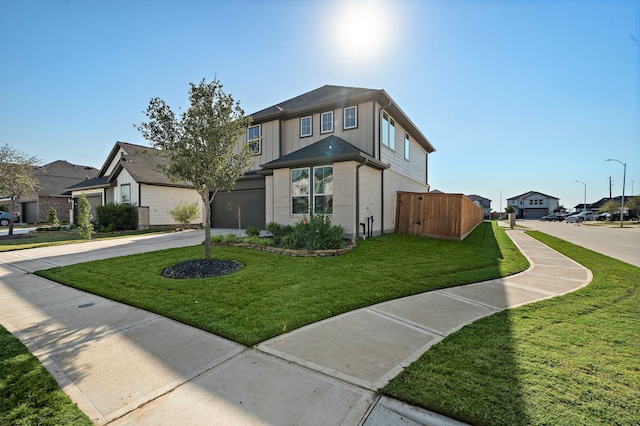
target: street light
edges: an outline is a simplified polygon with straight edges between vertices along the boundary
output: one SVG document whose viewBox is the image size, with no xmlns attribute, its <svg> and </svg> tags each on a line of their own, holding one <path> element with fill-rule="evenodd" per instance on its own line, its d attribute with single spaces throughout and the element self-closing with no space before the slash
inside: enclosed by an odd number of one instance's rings
<svg viewBox="0 0 640 426">
<path fill-rule="evenodd" d="M 582 183 L 584 186 L 584 210 L 582 211 L 586 212 L 587 208 L 586 207 L 586 186 L 587 186 L 585 182 L 579 181 L 575 181 L 573 182 Z"/>
<path fill-rule="evenodd" d="M 624 166 L 623 181 L 622 197 L 621 201 L 620 222 L 620 226 L 622 229 L 623 225 L 623 221 L 624 203 L 625 179 L 626 181 L 626 164 L 619 160 L 615 159 L 608 159 L 604 161 L 614 161 L 618 162 Z"/>
</svg>

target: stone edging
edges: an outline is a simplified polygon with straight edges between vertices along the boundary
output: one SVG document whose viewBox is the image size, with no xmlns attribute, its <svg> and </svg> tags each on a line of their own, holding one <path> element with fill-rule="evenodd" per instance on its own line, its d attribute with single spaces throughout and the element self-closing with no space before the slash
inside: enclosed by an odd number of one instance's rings
<svg viewBox="0 0 640 426">
<path fill-rule="evenodd" d="M 227 246 L 238 247 L 261 251 L 278 254 L 281 254 L 294 257 L 329 257 L 342 255 L 347 253 L 352 250 L 355 246 L 354 244 L 350 243 L 344 248 L 323 250 L 296 250 L 246 243 L 230 243 L 223 242 L 219 243 L 213 243 L 213 245 L 220 246 Z"/>
</svg>

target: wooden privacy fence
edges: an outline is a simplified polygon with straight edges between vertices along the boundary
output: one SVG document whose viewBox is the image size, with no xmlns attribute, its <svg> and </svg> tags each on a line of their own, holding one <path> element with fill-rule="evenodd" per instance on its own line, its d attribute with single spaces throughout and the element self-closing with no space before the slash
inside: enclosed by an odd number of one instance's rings
<svg viewBox="0 0 640 426">
<path fill-rule="evenodd" d="M 484 219 L 484 210 L 462 194 L 398 192 L 397 197 L 395 232 L 446 239 L 462 240 L 474 230 Z"/>
</svg>

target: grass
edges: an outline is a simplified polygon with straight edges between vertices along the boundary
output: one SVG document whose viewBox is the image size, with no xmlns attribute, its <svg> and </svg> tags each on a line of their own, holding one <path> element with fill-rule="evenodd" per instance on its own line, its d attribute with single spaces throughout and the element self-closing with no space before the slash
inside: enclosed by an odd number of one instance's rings
<svg viewBox="0 0 640 426">
<path fill-rule="evenodd" d="M 15 239 L 0 239 L 0 252 L 61 245 L 81 243 L 89 241 L 82 238 L 76 233 L 67 231 L 44 231 L 40 232 L 31 232 L 27 238 L 20 237 L 19 233 L 14 235 L 19 237 Z M 144 230 L 128 231 L 109 233 L 99 233 L 94 235 L 93 239 L 102 239 L 119 238 L 128 236 L 145 234 L 149 233 L 168 232 L 168 230 L 156 229 Z"/>
<path fill-rule="evenodd" d="M 39 362 L 37 358 L 30 354 L 25 346 L 5 329 L 0 326 L 0 425 L 92 425 L 91 421 L 69 398 L 65 393 L 61 391 L 54 379 Z"/>
<path fill-rule="evenodd" d="M 382 390 L 385 394 L 474 425 L 602 425 L 640 425 L 640 268 L 616 260 L 536 231 L 529 234 L 593 271 L 593 281 L 585 288 L 570 294 L 499 313 L 480 320 L 451 335 L 433 347 Z"/>
<path fill-rule="evenodd" d="M 176 280 L 162 277 L 161 272 L 166 267 L 183 261 L 202 257 L 202 246 L 174 249 L 98 261 L 40 271 L 40 275 L 58 282 L 148 310 L 250 346 L 280 334 L 323 319 L 376 303 L 417 293 L 509 275 L 528 268 L 527 262 L 504 232 L 496 224 L 484 223 L 462 242 L 438 240 L 398 234 L 392 234 L 359 242 L 355 249 L 342 256 L 327 258 L 297 258 L 234 247 L 216 247 L 213 254 L 216 258 L 241 262 L 245 265 L 239 272 L 227 276 L 204 279 Z"/>
</svg>

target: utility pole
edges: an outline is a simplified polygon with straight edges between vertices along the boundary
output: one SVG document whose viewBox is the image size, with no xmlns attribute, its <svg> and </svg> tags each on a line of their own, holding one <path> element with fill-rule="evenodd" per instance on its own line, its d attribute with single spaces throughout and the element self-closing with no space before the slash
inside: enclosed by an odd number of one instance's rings
<svg viewBox="0 0 640 426">
<path fill-rule="evenodd" d="M 612 180 L 610 175 L 609 180 L 609 199 L 613 198 L 612 197 Z"/>
</svg>

